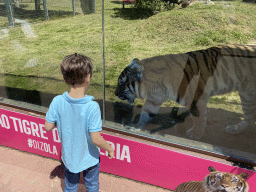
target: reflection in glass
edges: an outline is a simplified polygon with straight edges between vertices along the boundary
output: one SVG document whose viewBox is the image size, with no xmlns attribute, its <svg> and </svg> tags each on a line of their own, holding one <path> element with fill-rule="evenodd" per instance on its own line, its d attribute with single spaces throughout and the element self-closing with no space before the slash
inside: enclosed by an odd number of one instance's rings
<svg viewBox="0 0 256 192">
<path fill-rule="evenodd" d="M 16 1 L 12 4 L 14 28 L 9 26 L 8 17 L 6 6 L 6 0 L 0 0 L 0 73 L 0 91 L 1 102 L 20 106 L 45 112 L 49 104 L 53 97 L 68 90 L 68 86 L 63 81 L 59 66 L 65 56 L 76 52 L 86 55 L 92 58 L 94 66 L 94 76 L 91 81 L 92 87 L 87 93 L 94 96 L 96 100 L 102 102 L 102 70 L 101 31 L 97 28 L 101 26 L 101 14 L 98 14 L 99 18 L 95 19 L 93 14 L 87 15 L 83 12 L 83 6 L 80 4 L 86 5 L 87 1 L 81 0 L 74 0 L 72 5 L 72 1 L 66 0 L 56 1 L 58 0 L 51 0 L 47 1 L 47 8 L 49 21 L 45 20 L 45 2 L 41 0 L 28 0 Z M 94 27 L 90 27 L 93 22 Z M 96 10 L 99 11 L 99 5 Z"/>
<path fill-rule="evenodd" d="M 252 41 L 244 33 L 240 28 L 239 19 L 246 11 L 241 13 L 237 6 L 248 6 L 248 4 L 240 2 L 233 2 L 229 3 L 216 1 L 206 4 L 205 1 L 191 3 L 192 5 L 183 10 L 174 8 L 170 11 L 162 11 L 141 21 L 132 16 L 133 7 L 128 11 L 116 9 L 115 21 L 120 32 L 116 35 L 115 30 L 105 34 L 108 41 L 106 55 L 111 55 L 106 61 L 117 63 L 118 67 L 109 65 L 106 70 L 107 76 L 111 78 L 110 71 L 115 74 L 116 82 L 112 83 L 106 88 L 107 106 L 106 126 L 156 139 L 229 156 L 250 161 L 255 161 L 254 149 L 255 141 L 254 134 L 255 130 L 255 82 L 254 78 L 256 57 L 256 48 Z M 238 33 L 241 38 L 236 40 Z M 247 22 L 248 30 L 251 26 Z M 254 20 L 252 26 L 256 26 Z M 130 21 L 124 19 L 135 19 Z M 115 83 L 116 87 L 112 88 Z"/>
</svg>

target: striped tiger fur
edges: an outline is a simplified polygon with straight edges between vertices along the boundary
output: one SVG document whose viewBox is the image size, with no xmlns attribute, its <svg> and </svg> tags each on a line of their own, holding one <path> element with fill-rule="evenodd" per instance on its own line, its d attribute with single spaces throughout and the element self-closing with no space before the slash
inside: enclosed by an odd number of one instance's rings
<svg viewBox="0 0 256 192">
<path fill-rule="evenodd" d="M 128 100 L 129 103 L 133 103 L 135 98 L 146 99 L 145 103 L 143 107 L 139 121 L 136 127 L 142 129 L 147 123 L 153 119 L 162 104 L 169 99 L 173 100 L 188 108 L 192 115 L 193 127 L 187 131 L 187 135 L 193 139 L 199 139 L 203 136 L 206 123 L 207 107 L 206 108 L 209 97 L 216 95 L 224 94 L 238 90 L 240 96 L 244 115 L 244 120 L 237 125 L 228 125 L 225 130 L 230 133 L 237 134 L 241 132 L 251 125 L 255 123 L 256 115 L 256 45 L 221 45 L 203 50 L 194 51 L 180 54 L 173 54 L 158 56 L 141 60 L 134 59 L 131 64 L 123 70 L 118 79 L 118 85 L 114 94 L 123 100 Z"/>
<path fill-rule="evenodd" d="M 208 169 L 211 172 L 202 180 L 204 181 L 189 181 L 181 184 L 176 188 L 174 192 L 219 192 L 223 191 L 230 192 L 249 192 L 249 186 L 246 180 L 249 177 L 247 173 L 235 174 L 217 171 L 215 168 L 210 166 Z"/>
</svg>

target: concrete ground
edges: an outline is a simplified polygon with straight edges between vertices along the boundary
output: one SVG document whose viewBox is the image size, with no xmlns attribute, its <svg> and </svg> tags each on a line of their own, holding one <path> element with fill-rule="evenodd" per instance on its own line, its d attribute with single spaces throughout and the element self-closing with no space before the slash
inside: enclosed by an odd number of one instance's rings
<svg viewBox="0 0 256 192">
<path fill-rule="evenodd" d="M 60 162 L 52 159 L 46 158 L 12 149 L 6 147 L 0 146 L 0 192 L 44 192 L 59 192 L 63 191 L 64 187 L 64 172 Z M 171 190 L 169 190 L 139 182 L 105 173 L 100 173 L 100 192 L 166 192 Z M 85 192 L 86 190 L 81 177 L 78 192 Z"/>
</svg>

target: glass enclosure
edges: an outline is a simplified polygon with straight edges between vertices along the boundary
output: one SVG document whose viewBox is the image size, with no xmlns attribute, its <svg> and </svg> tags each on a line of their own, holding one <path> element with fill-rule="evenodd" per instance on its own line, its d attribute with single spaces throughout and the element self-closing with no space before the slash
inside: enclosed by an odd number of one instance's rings
<svg viewBox="0 0 256 192">
<path fill-rule="evenodd" d="M 110 128 L 192 148 L 232 157 L 249 162 L 256 162 L 256 128 L 255 124 L 256 112 L 256 81 L 255 77 L 256 67 L 256 5 L 254 1 L 243 1 L 239 0 L 221 1 L 186 1 L 142 0 L 130 1 L 66 0 L 0 0 L 0 102 L 46 112 L 54 96 L 61 94 L 70 89 L 63 81 L 59 66 L 64 57 L 75 52 L 91 57 L 94 66 L 91 84 L 86 94 L 93 95 L 96 101 L 100 104 L 104 126 Z"/>
</svg>

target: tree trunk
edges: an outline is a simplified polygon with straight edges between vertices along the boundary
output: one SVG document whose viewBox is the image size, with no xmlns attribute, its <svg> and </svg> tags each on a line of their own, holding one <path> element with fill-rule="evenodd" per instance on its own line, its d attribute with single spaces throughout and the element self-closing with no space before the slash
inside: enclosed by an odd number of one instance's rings
<svg viewBox="0 0 256 192">
<path fill-rule="evenodd" d="M 80 0 L 81 4 L 81 9 L 82 7 L 83 14 L 88 14 L 95 13 L 95 0 Z"/>
<path fill-rule="evenodd" d="M 35 10 L 40 10 L 40 1 L 42 0 L 35 0 Z"/>
</svg>

